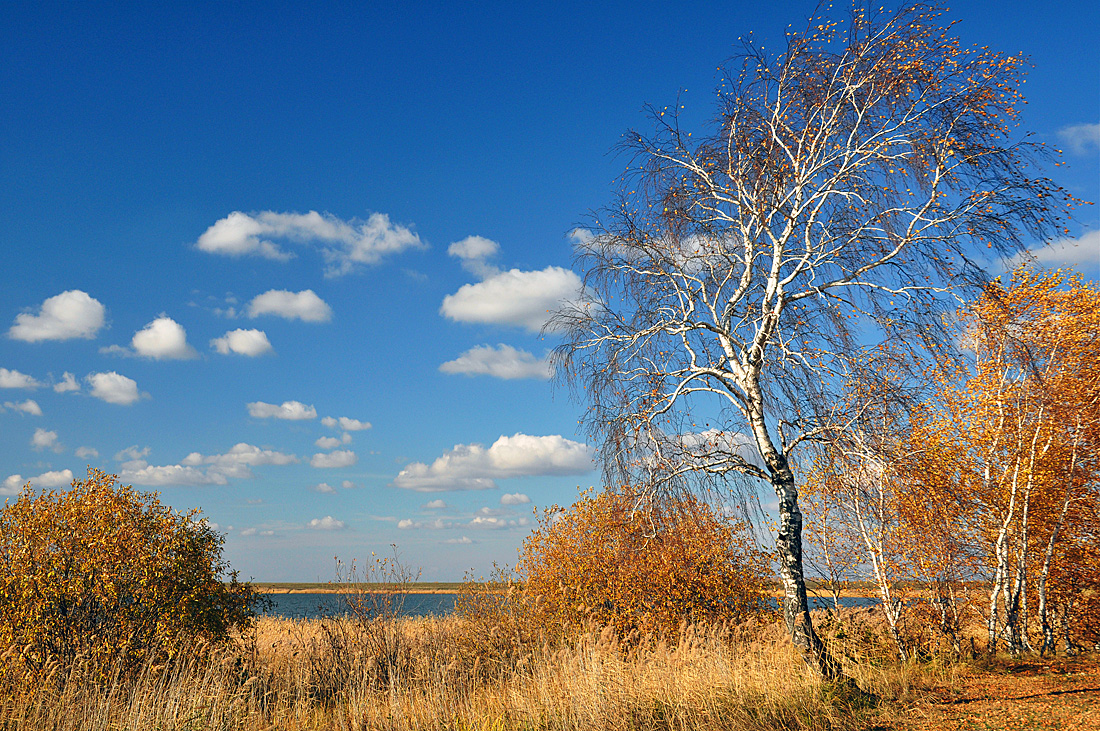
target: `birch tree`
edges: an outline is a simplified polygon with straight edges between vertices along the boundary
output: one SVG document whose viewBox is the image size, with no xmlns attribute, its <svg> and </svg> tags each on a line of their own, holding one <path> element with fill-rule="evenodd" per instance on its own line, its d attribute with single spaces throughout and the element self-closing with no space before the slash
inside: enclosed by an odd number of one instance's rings
<svg viewBox="0 0 1100 731">
<path fill-rule="evenodd" d="M 725 73 L 712 126 L 698 134 L 681 127 L 677 109 L 652 109 L 653 133 L 628 132 L 622 147 L 631 158 L 616 203 L 594 216 L 592 230 L 579 236 L 578 265 L 584 271 L 586 298 L 558 312 L 551 325 L 566 334 L 556 353 L 557 372 L 587 401 L 585 423 L 600 447 L 608 479 L 661 490 L 713 480 L 733 485 L 759 481 L 771 486 L 778 502 L 776 546 L 788 631 L 811 664 L 830 677 L 840 672 L 811 625 L 803 573 L 802 524 L 794 466 L 799 446 L 842 427 L 847 416 L 834 408 L 846 374 L 878 341 L 912 342 L 916 337 L 933 338 L 946 291 L 985 282 L 979 263 L 991 255 L 1015 255 L 1030 236 L 1043 237 L 1060 226 L 1069 199 L 1049 181 L 1031 171 L 1041 147 L 1015 139 L 1023 59 L 961 46 L 936 6 L 914 5 L 889 14 L 858 7 L 845 19 L 813 18 L 802 31 L 789 30 L 778 54 L 747 41 Z"/>
</svg>

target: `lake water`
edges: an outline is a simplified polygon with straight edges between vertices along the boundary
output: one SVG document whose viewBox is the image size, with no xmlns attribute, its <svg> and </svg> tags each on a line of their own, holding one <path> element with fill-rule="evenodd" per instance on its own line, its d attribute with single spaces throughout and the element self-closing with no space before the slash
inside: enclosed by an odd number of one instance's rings
<svg viewBox="0 0 1100 731">
<path fill-rule="evenodd" d="M 345 613 L 344 595 L 332 593 L 294 593 L 280 594 L 270 593 L 263 595 L 272 602 L 272 606 L 263 613 L 269 616 L 278 616 L 288 618 L 313 618 L 336 615 Z M 446 593 L 444 594 L 408 594 L 404 596 L 400 615 L 413 617 L 433 614 L 442 615 L 453 613 L 457 594 Z"/>
<path fill-rule="evenodd" d="M 293 594 L 264 594 L 273 604 L 264 614 L 288 618 L 314 618 L 344 614 L 343 595 L 328 593 L 295 593 Z M 431 615 L 444 615 L 453 613 L 457 594 L 451 593 L 439 594 L 409 594 L 404 597 L 401 615 L 412 617 Z M 842 607 L 863 607 L 877 605 L 879 600 L 875 598 L 853 597 L 839 599 Z M 812 609 L 829 608 L 833 606 L 831 599 L 811 597 L 810 604 Z"/>
</svg>

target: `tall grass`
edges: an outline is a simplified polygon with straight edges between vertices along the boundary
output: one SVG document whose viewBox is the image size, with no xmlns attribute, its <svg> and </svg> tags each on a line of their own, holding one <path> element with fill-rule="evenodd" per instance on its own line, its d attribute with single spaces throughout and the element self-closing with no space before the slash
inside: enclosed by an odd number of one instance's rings
<svg viewBox="0 0 1100 731">
<path fill-rule="evenodd" d="M 609 629 L 587 628 L 550 642 L 495 636 L 480 623 L 452 617 L 359 622 L 349 619 L 299 620 L 260 619 L 253 635 L 228 648 L 195 647 L 163 665 L 148 664 L 128 674 L 80 663 L 25 674 L 6 661 L 0 673 L 0 729 L 96 731 L 150 731 L 230 729 L 243 731 L 317 729 L 494 729 L 613 729 L 845 729 L 859 727 L 869 711 L 863 701 L 826 685 L 805 667 L 777 626 L 683 627 L 676 638 L 634 637 L 622 640 Z M 870 661 L 857 679 L 867 688 L 880 693 L 897 680 L 896 671 L 876 670 Z"/>
</svg>

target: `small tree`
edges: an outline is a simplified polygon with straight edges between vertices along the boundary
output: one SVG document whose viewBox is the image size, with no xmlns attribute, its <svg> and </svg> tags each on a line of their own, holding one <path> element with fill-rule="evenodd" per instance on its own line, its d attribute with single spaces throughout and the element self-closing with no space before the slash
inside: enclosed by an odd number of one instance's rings
<svg viewBox="0 0 1100 731">
<path fill-rule="evenodd" d="M 683 622 L 717 621 L 752 617 L 767 608 L 762 592 L 767 569 L 766 556 L 756 548 L 744 525 L 716 513 L 708 504 L 692 496 L 659 500 L 627 492 L 606 491 L 596 495 L 587 494 L 567 511 L 556 507 L 545 511 L 536 530 L 524 543 L 517 571 L 525 584 L 525 591 L 549 626 L 561 627 L 591 621 L 614 625 L 618 631 L 675 633 Z"/>
<path fill-rule="evenodd" d="M 181 514 L 160 503 L 158 496 L 118 485 L 116 476 L 92 469 L 86 479 L 74 481 L 69 491 L 36 493 L 28 483 L 13 504 L 6 504 L 0 515 L 0 647 L 13 647 L 30 667 L 40 667 L 51 660 L 70 661 L 79 656 L 98 662 L 113 660 L 130 667 L 152 652 L 177 653 L 188 639 L 201 639 L 215 643 L 226 639 L 232 629 L 248 627 L 258 598 L 250 584 L 240 582 L 221 557 L 223 538 L 203 520 L 196 520 L 197 510 Z"/>
</svg>

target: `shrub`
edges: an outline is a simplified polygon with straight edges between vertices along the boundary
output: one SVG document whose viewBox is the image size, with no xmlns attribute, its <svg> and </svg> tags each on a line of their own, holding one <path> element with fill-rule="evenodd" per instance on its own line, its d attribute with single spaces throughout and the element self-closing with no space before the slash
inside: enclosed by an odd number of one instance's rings
<svg viewBox="0 0 1100 731">
<path fill-rule="evenodd" d="M 761 592 L 767 567 L 766 555 L 756 548 L 745 525 L 717 514 L 709 504 L 693 496 L 658 500 L 618 491 L 606 491 L 597 495 L 585 494 L 569 511 L 555 507 L 545 511 L 536 530 L 523 544 L 517 570 L 525 584 L 525 592 L 550 627 L 589 622 L 614 625 L 620 632 L 638 631 L 677 634 L 682 622 L 737 620 L 761 613 L 768 605 Z"/>
<path fill-rule="evenodd" d="M 182 514 L 160 503 L 156 494 L 137 492 L 131 487 L 117 485 L 117 477 L 90 469 L 86 479 L 73 481 L 70 491 L 35 492 L 28 483 L 16 500 L 0 511 L 0 647 L 14 647 L 22 661 L 33 669 L 54 660 L 65 662 L 80 657 L 132 667 L 152 652 L 174 655 L 189 641 L 220 642 L 235 628 L 246 628 L 253 617 L 258 597 L 249 583 L 241 583 L 220 557 L 224 538 L 192 512 Z"/>
</svg>

